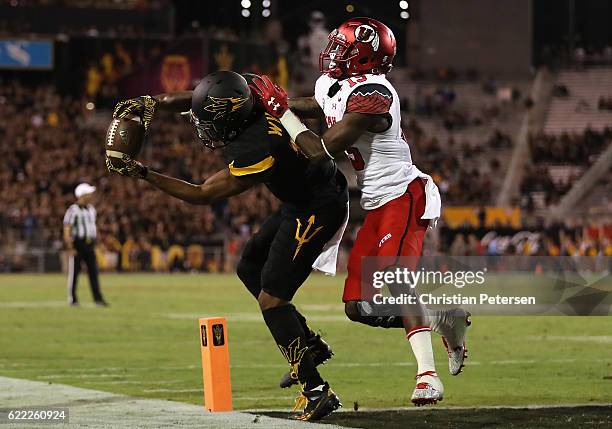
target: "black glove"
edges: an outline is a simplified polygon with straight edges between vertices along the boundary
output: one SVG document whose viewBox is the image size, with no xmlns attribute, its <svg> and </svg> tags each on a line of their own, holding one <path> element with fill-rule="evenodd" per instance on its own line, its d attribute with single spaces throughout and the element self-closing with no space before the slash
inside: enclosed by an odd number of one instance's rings
<svg viewBox="0 0 612 429">
<path fill-rule="evenodd" d="M 126 154 L 122 154 L 121 160 L 125 166 L 119 167 L 114 166 L 109 156 L 105 155 L 106 166 L 109 172 L 113 172 L 119 174 L 123 176 L 144 179 L 147 177 L 148 172 L 148 168 L 138 161 L 134 160 L 130 156 Z"/>
<path fill-rule="evenodd" d="M 121 101 L 114 107 L 113 118 L 123 118 L 129 115 L 134 115 L 140 117 L 141 120 L 146 132 L 149 128 L 151 122 L 154 116 L 157 102 L 154 98 L 148 95 Z"/>
</svg>

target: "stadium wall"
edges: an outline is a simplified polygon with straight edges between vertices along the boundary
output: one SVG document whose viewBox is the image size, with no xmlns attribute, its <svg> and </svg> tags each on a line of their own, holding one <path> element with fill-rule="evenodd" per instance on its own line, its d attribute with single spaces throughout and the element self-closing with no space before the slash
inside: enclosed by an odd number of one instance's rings
<svg viewBox="0 0 612 429">
<path fill-rule="evenodd" d="M 522 76 L 530 73 L 531 63 L 532 33 L 531 0 L 515 0 L 506 2 L 485 0 L 426 0 L 418 3 L 414 19 L 410 21 L 408 33 L 409 43 L 408 64 L 423 69 L 436 69 L 451 66 L 456 69 L 474 69 L 497 76 Z"/>
</svg>

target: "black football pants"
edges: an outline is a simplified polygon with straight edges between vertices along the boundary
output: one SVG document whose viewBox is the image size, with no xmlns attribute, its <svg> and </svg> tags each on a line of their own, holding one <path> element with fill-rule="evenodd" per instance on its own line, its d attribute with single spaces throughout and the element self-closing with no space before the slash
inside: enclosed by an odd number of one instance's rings
<svg viewBox="0 0 612 429">
<path fill-rule="evenodd" d="M 347 208 L 346 201 L 339 198 L 338 202 L 313 209 L 295 210 L 282 209 L 269 216 L 258 232 L 247 242 L 237 269 L 237 274 L 253 296 L 257 299 L 259 292 L 263 290 L 270 295 L 284 300 L 291 301 L 296 292 L 312 271 L 312 266 L 326 244 L 335 234 L 344 221 Z"/>
<path fill-rule="evenodd" d="M 92 240 L 75 239 L 73 243 L 75 254 L 69 256 L 68 265 L 68 299 L 69 303 L 77 303 L 78 300 L 76 292 L 79 274 L 81 267 L 81 262 L 85 262 L 87 268 L 90 285 L 94 301 L 102 301 L 103 299 L 100 290 L 98 275 L 98 269 L 95 252 L 95 242 Z"/>
</svg>

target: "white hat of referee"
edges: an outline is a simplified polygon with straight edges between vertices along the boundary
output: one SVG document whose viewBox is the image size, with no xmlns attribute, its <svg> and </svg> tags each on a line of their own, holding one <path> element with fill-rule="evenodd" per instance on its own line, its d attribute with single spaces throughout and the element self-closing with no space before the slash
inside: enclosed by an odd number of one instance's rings
<svg viewBox="0 0 612 429">
<path fill-rule="evenodd" d="M 81 183 L 75 188 L 74 192 L 75 196 L 77 199 L 85 195 L 87 195 L 95 192 L 96 191 L 96 187 L 91 185 L 87 183 Z"/>
</svg>

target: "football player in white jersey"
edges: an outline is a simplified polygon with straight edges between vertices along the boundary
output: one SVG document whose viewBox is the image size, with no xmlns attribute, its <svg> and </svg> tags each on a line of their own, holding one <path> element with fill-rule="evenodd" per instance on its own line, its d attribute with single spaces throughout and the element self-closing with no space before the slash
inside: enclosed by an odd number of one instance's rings
<svg viewBox="0 0 612 429">
<path fill-rule="evenodd" d="M 416 405 L 434 404 L 443 398 L 443 386 L 436 372 L 431 342 L 431 329 L 442 334 L 449 356 L 449 370 L 454 376 L 460 372 L 466 355 L 464 342 L 469 313 L 462 310 L 430 311 L 419 305 L 402 310 L 401 315 L 389 313 L 372 301 L 372 284 L 362 278 L 362 258 L 368 256 L 391 257 L 412 257 L 409 269 L 415 269 L 427 229 L 440 215 L 440 198 L 438 190 L 431 177 L 419 170 L 412 162 L 409 146 L 402 134 L 399 97 L 385 76 L 391 69 L 397 45 L 392 31 L 381 22 L 368 18 L 354 18 L 345 22 L 330 34 L 328 44 L 320 56 L 321 77 L 316 81 L 314 97 L 288 99 L 286 92 L 265 76 L 254 80 L 253 91 L 269 114 L 278 117 L 296 145 L 305 156 L 314 160 L 335 159 L 346 153 L 354 167 L 361 192 L 361 205 L 368 213 L 351 251 L 343 297 L 346 314 L 351 320 L 372 326 L 404 328 L 417 361 L 416 385 L 411 400 Z M 324 117 L 329 128 L 320 137 L 308 129 L 295 114 L 301 117 Z"/>
</svg>

